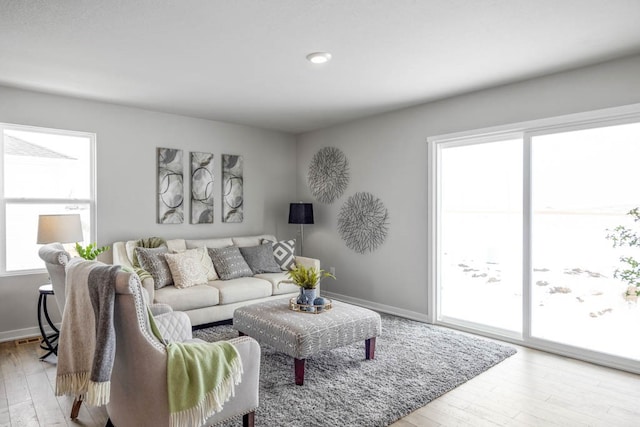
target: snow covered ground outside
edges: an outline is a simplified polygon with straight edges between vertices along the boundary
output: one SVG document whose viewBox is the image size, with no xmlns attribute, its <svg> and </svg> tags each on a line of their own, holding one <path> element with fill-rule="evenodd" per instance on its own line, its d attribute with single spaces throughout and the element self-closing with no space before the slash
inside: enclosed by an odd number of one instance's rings
<svg viewBox="0 0 640 427">
<path fill-rule="evenodd" d="M 535 216 L 533 234 L 532 315 L 532 336 L 640 361 L 640 341 L 636 332 L 640 326 L 640 303 L 627 302 L 622 296 L 628 285 L 613 277 L 620 255 L 637 255 L 638 250 L 614 249 L 606 238 L 606 231 L 628 220 L 624 215 L 601 215 L 549 214 Z M 442 286 L 441 311 L 443 315 L 520 332 L 522 299 L 521 221 L 518 215 L 476 215 L 462 214 L 455 217 L 450 216 L 443 231 L 443 255 L 441 269 Z"/>
</svg>

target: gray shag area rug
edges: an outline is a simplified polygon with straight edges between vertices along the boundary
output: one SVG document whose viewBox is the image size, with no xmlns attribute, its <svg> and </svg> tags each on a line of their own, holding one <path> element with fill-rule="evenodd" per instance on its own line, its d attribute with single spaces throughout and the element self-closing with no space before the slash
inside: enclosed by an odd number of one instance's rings
<svg viewBox="0 0 640 427">
<path fill-rule="evenodd" d="M 382 334 L 376 341 L 375 360 L 365 360 L 364 341 L 322 353 L 306 360 L 304 386 L 295 386 L 293 358 L 276 352 L 273 348 L 262 345 L 260 384 L 260 405 L 256 413 L 256 425 L 265 427 L 330 426 L 387 426 L 516 353 L 514 348 L 481 338 L 463 334 L 444 328 L 393 316 L 382 314 Z M 194 331 L 194 336 L 210 342 L 237 337 L 238 333 L 228 324 Z M 229 427 L 242 425 L 241 420 L 224 424 Z"/>
</svg>

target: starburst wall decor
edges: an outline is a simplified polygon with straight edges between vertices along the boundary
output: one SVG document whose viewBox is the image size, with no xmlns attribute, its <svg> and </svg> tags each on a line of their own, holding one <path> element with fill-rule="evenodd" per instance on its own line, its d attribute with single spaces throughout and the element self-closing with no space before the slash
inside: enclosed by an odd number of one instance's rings
<svg viewBox="0 0 640 427">
<path fill-rule="evenodd" d="M 311 193 L 317 201 L 328 204 L 332 203 L 343 194 L 347 187 L 349 182 L 349 168 L 348 161 L 344 153 L 336 147 L 324 147 L 317 152 L 312 159 L 308 173 L 308 182 Z"/>
<path fill-rule="evenodd" d="M 349 248 L 359 253 L 372 252 L 383 243 L 387 236 L 389 224 L 389 217 L 387 209 L 381 201 L 371 193 L 363 192 L 357 192 L 345 202 L 340 211 L 338 218 L 338 231 L 341 237 Z"/>
</svg>

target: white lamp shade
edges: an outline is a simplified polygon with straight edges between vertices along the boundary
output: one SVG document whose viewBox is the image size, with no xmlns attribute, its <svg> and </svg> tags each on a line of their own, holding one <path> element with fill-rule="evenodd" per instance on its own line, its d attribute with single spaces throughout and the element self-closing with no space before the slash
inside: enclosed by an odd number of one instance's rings
<svg viewBox="0 0 640 427">
<path fill-rule="evenodd" d="M 83 235 L 81 222 L 79 214 L 62 214 L 58 215 L 39 215 L 37 244 L 60 243 L 70 243 L 83 241 Z"/>
</svg>

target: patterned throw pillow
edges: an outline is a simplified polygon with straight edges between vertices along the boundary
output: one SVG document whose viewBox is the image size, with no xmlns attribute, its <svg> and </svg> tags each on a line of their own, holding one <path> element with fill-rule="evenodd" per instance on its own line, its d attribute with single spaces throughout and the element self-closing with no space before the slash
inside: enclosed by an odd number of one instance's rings
<svg viewBox="0 0 640 427">
<path fill-rule="evenodd" d="M 173 283 L 171 272 L 165 259 L 165 255 L 168 251 L 167 247 L 149 248 L 135 247 L 135 253 L 141 268 L 148 272 L 154 278 L 154 288 L 159 289 Z"/>
<path fill-rule="evenodd" d="M 273 248 L 273 254 L 276 261 L 283 271 L 291 270 L 296 266 L 295 259 L 295 239 L 284 241 L 273 242 L 265 239 L 262 243 L 271 243 Z"/>
<path fill-rule="evenodd" d="M 223 248 L 209 248 L 208 251 L 218 275 L 222 280 L 228 280 L 243 277 L 251 277 L 253 274 L 251 269 L 248 265 L 240 252 L 239 248 L 234 246 Z"/>
<path fill-rule="evenodd" d="M 207 277 L 205 269 L 202 265 L 199 258 L 199 254 L 197 250 L 190 250 L 179 253 L 173 254 L 165 254 L 165 258 L 172 275 L 174 284 L 176 288 L 182 289 L 196 285 L 207 283 Z"/>
<path fill-rule="evenodd" d="M 206 246 L 191 249 L 183 250 L 178 250 L 170 252 L 172 253 L 181 253 L 188 252 L 197 259 L 204 269 L 207 277 L 207 281 L 212 281 L 220 279 L 217 274 L 212 261 L 207 250 Z"/>
<path fill-rule="evenodd" d="M 220 279 L 216 271 L 211 258 L 210 257 L 206 246 L 203 247 L 195 249 L 198 255 L 198 259 L 205 270 L 208 282 Z"/>
<path fill-rule="evenodd" d="M 281 273 L 281 268 L 276 262 L 273 253 L 272 245 L 269 243 L 265 243 L 261 245 L 248 247 L 240 247 L 239 249 L 242 255 L 254 274 L 265 273 Z"/>
</svg>

